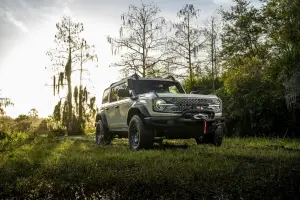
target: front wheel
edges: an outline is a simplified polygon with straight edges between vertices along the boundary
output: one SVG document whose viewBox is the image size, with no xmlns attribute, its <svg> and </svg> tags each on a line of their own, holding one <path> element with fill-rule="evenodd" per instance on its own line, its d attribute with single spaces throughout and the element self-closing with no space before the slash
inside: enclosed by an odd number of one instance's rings
<svg viewBox="0 0 300 200">
<path fill-rule="evenodd" d="M 106 145 L 111 144 L 112 138 L 109 133 L 107 129 L 108 128 L 105 128 L 102 121 L 100 120 L 99 120 L 96 125 L 96 135 L 95 133 L 96 139 L 96 144 L 101 145 Z"/>
<path fill-rule="evenodd" d="M 134 115 L 131 119 L 129 125 L 129 135 L 128 133 L 129 139 L 129 144 L 131 148 L 131 149 L 135 150 L 146 149 L 150 149 L 153 147 L 154 137 L 154 131 L 149 129 L 146 127 L 145 126 L 142 120 L 139 115 Z"/>
<path fill-rule="evenodd" d="M 211 144 L 217 146 L 221 146 L 223 138 L 223 127 L 221 126 L 219 126 L 213 133 L 209 134 L 196 138 L 195 139 L 197 144 Z"/>
</svg>

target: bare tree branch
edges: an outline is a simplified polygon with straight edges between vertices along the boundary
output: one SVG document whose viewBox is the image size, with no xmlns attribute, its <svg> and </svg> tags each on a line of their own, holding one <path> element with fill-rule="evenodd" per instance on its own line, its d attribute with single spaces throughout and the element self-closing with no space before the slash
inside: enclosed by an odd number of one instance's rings
<svg viewBox="0 0 300 200">
<path fill-rule="evenodd" d="M 160 11 L 158 7 L 153 3 L 147 4 L 142 3 L 140 7 L 138 7 L 130 4 L 128 12 L 121 15 L 121 19 L 123 23 L 120 29 L 120 38 L 114 38 L 108 37 L 108 41 L 111 45 L 112 49 L 112 53 L 114 54 L 123 48 L 127 48 L 130 52 L 125 53 L 121 56 L 121 60 L 117 63 L 112 64 L 109 66 L 121 67 L 124 72 L 125 71 L 130 71 L 139 72 L 142 76 L 146 76 L 150 69 L 156 67 L 157 64 L 164 60 L 165 54 L 161 53 L 160 49 L 166 44 L 165 39 L 162 33 L 165 27 L 165 20 L 161 17 L 157 17 Z M 158 56 L 154 56 L 157 52 Z M 123 70 L 125 68 L 129 69 Z"/>
</svg>

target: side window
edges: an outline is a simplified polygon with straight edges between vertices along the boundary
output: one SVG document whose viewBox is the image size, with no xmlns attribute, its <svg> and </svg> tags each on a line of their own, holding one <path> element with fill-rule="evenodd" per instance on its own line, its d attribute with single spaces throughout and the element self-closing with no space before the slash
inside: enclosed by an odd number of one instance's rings
<svg viewBox="0 0 300 200">
<path fill-rule="evenodd" d="M 178 89 L 175 85 L 171 86 L 169 88 L 170 93 L 172 93 L 176 94 L 180 93 Z"/>
<path fill-rule="evenodd" d="M 114 87 L 111 89 L 110 98 L 110 102 L 114 102 L 118 100 L 117 90 L 116 89 L 118 88 Z"/>
<path fill-rule="evenodd" d="M 106 89 L 103 94 L 102 100 L 102 104 L 104 104 L 108 102 L 109 93 L 109 89 Z"/>
<path fill-rule="evenodd" d="M 112 102 L 122 100 L 127 98 L 121 97 L 119 97 L 117 93 L 118 90 L 121 89 L 128 89 L 127 84 L 125 83 L 120 84 L 122 85 L 118 85 L 112 88 L 110 95 L 110 101 Z"/>
</svg>

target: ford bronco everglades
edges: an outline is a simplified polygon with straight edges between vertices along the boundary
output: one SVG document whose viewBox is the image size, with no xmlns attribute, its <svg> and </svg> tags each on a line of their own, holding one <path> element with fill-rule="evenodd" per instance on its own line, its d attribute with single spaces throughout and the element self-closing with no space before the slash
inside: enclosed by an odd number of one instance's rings
<svg viewBox="0 0 300 200">
<path fill-rule="evenodd" d="M 147 149 L 151 149 L 154 142 L 161 142 L 164 138 L 171 139 L 184 139 L 195 138 L 196 144 L 212 144 L 216 146 L 220 146 L 222 142 L 223 129 L 222 108 L 222 101 L 216 95 L 187 94 L 179 82 L 175 80 L 172 76 L 165 78 L 144 78 L 140 77 L 136 74 L 112 84 L 104 91 L 101 108 L 96 117 L 96 143 L 101 145 L 110 144 L 112 140 L 115 136 L 124 137 L 128 137 L 130 146 L 132 150 Z"/>
</svg>

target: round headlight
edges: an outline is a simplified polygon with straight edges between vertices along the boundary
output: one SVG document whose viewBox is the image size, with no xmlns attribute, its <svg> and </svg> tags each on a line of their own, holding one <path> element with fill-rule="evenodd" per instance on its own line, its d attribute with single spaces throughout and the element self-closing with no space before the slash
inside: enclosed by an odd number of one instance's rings
<svg viewBox="0 0 300 200">
<path fill-rule="evenodd" d="M 213 103 L 211 104 L 220 105 L 221 103 L 219 99 L 212 99 L 212 100 Z"/>
<path fill-rule="evenodd" d="M 156 101 L 155 105 L 157 109 L 161 111 L 165 109 L 166 107 L 167 106 L 162 104 L 166 104 L 166 101 L 165 101 L 161 99 L 160 99 Z"/>
<path fill-rule="evenodd" d="M 218 99 L 212 99 L 212 103 L 207 107 L 211 109 L 215 112 L 220 112 L 221 110 L 221 101 Z"/>
</svg>

